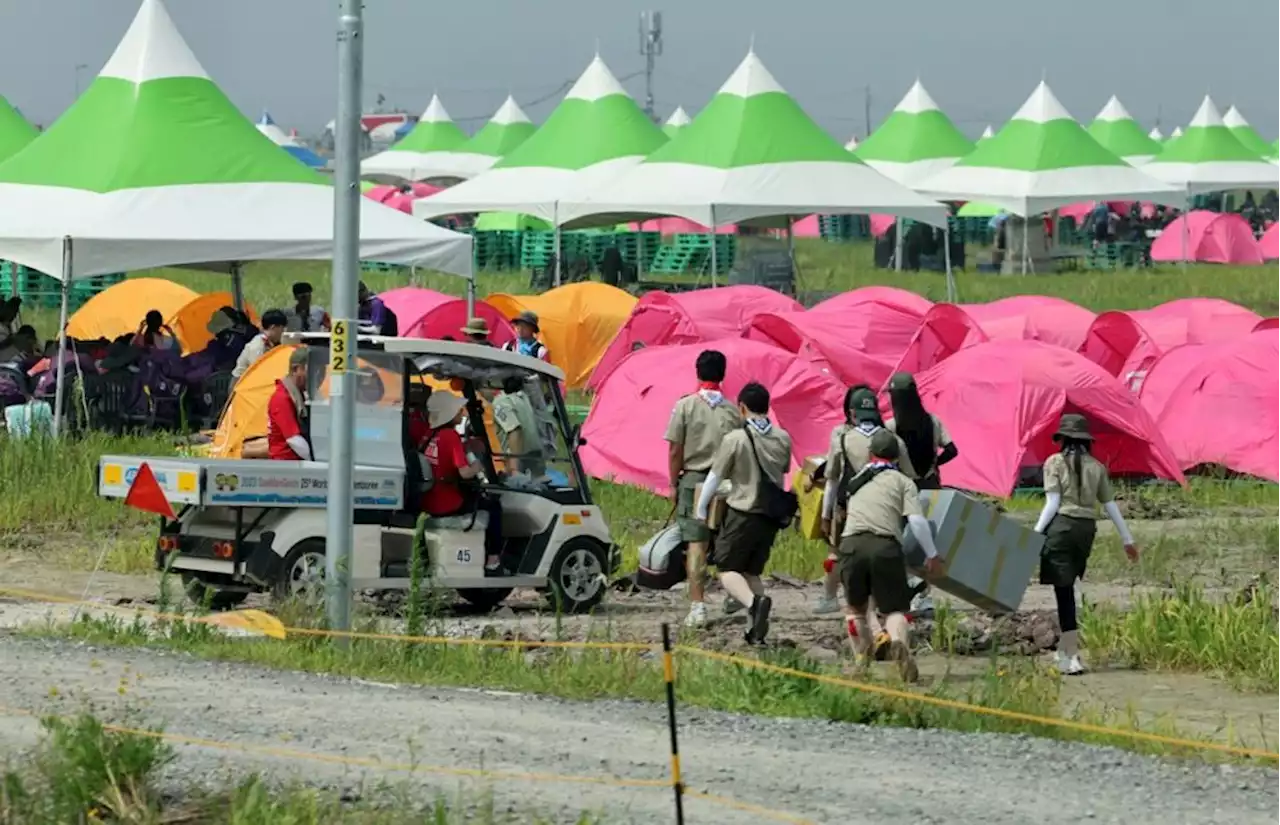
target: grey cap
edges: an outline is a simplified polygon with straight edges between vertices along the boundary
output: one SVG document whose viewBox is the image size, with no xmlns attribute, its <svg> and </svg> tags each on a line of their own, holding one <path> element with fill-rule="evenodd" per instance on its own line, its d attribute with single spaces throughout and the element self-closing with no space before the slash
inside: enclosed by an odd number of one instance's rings
<svg viewBox="0 0 1280 825">
<path fill-rule="evenodd" d="M 898 438 L 888 430 L 881 429 L 872 436 L 869 447 L 871 453 L 874 457 L 889 460 L 895 460 L 899 458 L 900 452 Z"/>
</svg>

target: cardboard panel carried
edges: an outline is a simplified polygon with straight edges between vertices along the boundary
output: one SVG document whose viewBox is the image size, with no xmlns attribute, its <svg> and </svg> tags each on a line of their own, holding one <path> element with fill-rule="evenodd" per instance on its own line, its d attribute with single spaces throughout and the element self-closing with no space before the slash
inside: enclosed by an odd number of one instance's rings
<svg viewBox="0 0 1280 825">
<path fill-rule="evenodd" d="M 940 580 L 931 580 L 931 585 L 991 613 L 1010 613 L 1018 608 L 1039 562 L 1044 537 L 1016 521 L 1005 516 L 993 506 L 953 490 L 935 490 L 920 492 L 922 508 L 932 527 L 938 552 L 946 563 L 946 575 Z M 924 553 L 907 530 L 903 547 L 909 564 L 918 574 L 923 566 Z"/>
</svg>

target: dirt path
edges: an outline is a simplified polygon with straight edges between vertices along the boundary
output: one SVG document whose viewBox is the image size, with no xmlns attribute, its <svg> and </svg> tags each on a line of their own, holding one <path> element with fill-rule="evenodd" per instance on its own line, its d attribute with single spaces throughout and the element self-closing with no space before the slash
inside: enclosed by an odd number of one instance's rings
<svg viewBox="0 0 1280 825">
<path fill-rule="evenodd" d="M 667 734 L 662 707 L 633 703 L 573 703 L 520 695 L 388 686 L 250 668 L 137 650 L 105 649 L 0 637 L 0 705 L 35 712 L 76 712 L 87 700 L 105 717 L 122 717 L 130 709 L 171 734 L 419 766 L 662 780 L 667 770 Z M 1017 736 L 960 734 L 933 730 L 873 729 L 805 720 L 776 720 L 681 709 L 682 753 L 688 787 L 799 814 L 814 822 L 916 823 L 1135 822 L 1273 823 L 1278 800 L 1275 770 L 1165 762 L 1116 751 Z M 165 780 L 171 784 L 216 781 L 223 772 L 258 771 L 340 789 L 355 788 L 364 780 L 402 781 L 417 794 L 453 793 L 471 780 L 422 772 L 409 775 L 274 755 L 251 755 L 180 745 L 180 760 Z M 542 808 L 565 817 L 585 809 L 614 811 L 623 822 L 670 821 L 670 791 L 504 778 L 488 785 L 501 803 Z M 39 733 L 34 719 L 0 712 L 0 752 L 28 748 Z M 691 799 L 689 822 L 754 823 L 769 821 L 757 812 L 742 812 Z"/>
</svg>

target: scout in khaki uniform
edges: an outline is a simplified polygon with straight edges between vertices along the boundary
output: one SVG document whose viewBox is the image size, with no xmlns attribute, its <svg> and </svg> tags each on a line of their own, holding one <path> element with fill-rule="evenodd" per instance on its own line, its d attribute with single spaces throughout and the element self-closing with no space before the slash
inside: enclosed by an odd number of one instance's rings
<svg viewBox="0 0 1280 825">
<path fill-rule="evenodd" d="M 912 467 L 917 476 L 917 488 L 922 489 L 940 489 L 939 468 L 958 456 L 958 451 L 940 419 L 925 410 L 913 376 L 905 372 L 897 372 L 891 378 L 887 387 L 894 415 L 883 426 L 901 438 Z"/>
<path fill-rule="evenodd" d="M 728 364 L 722 352 L 707 349 L 698 355 L 695 366 L 699 387 L 695 393 L 683 397 L 675 404 L 664 438 L 669 443 L 668 458 L 669 479 L 682 540 L 688 544 L 687 559 L 688 584 L 691 606 L 685 624 L 694 628 L 706 623 L 704 581 L 707 548 L 712 534 L 706 523 L 695 517 L 695 492 L 705 480 L 719 445 L 728 433 L 742 426 L 742 418 L 737 408 L 724 397 L 721 388 Z"/>
<path fill-rule="evenodd" d="M 874 598 L 877 609 L 886 616 L 884 624 L 890 638 L 890 655 L 898 663 L 900 674 L 905 681 L 914 681 L 919 676 L 910 650 L 906 612 L 910 609 L 912 591 L 907 579 L 906 560 L 902 550 L 902 525 L 905 520 L 926 556 L 926 572 L 933 576 L 940 572 L 941 565 L 928 523 L 923 516 L 919 502 L 919 493 L 913 481 L 899 470 L 900 442 L 892 433 L 882 429 L 873 436 L 870 443 L 871 459 L 850 484 L 845 523 L 837 554 L 837 567 L 846 598 L 850 640 L 857 660 L 864 663 L 871 651 L 871 630 L 868 620 L 868 603 Z"/>
<path fill-rule="evenodd" d="M 492 403 L 493 418 L 497 428 L 501 448 L 508 471 L 524 473 L 535 479 L 541 478 L 546 472 L 543 442 L 540 436 L 536 415 L 522 379 L 517 376 L 504 381 L 502 394 L 497 396 Z"/>
<path fill-rule="evenodd" d="M 1097 510 L 1100 504 L 1115 526 L 1130 561 L 1137 561 L 1138 549 L 1117 505 L 1106 467 L 1089 454 L 1093 439 L 1089 431 L 1087 419 L 1079 414 L 1064 414 L 1053 438 L 1062 445 L 1061 452 L 1052 456 L 1045 462 L 1043 470 L 1046 500 L 1034 530 L 1046 536 L 1042 551 L 1040 582 L 1053 586 L 1062 633 L 1057 655 L 1059 671 L 1068 676 L 1085 672 L 1079 657 L 1078 634 L 1074 587 L 1076 580 L 1083 578 L 1096 533 Z"/>
<path fill-rule="evenodd" d="M 832 432 L 825 468 L 826 483 L 822 506 L 822 528 L 833 548 L 839 542 L 839 516 L 842 509 L 843 488 L 866 465 L 870 457 L 870 441 L 876 432 L 884 428 L 875 392 L 867 385 L 856 385 L 847 391 L 844 404 L 846 422 L 838 426 Z M 834 570 L 835 554 L 830 554 L 826 565 L 827 571 L 824 581 L 824 594 L 815 605 L 814 612 L 818 614 L 836 613 L 841 609 L 837 598 L 839 582 Z M 908 460 L 900 464 L 901 471 L 910 476 L 915 474 Z M 906 452 L 905 445 L 900 445 L 902 455 Z"/>
<path fill-rule="evenodd" d="M 744 386 L 738 397 L 738 408 L 745 421 L 743 426 L 730 432 L 719 445 L 711 470 L 702 487 L 695 513 L 698 518 L 705 520 L 720 480 L 732 481 L 732 489 L 726 499 L 727 513 L 716 539 L 713 561 L 719 570 L 721 582 L 729 596 L 749 609 L 750 623 L 745 637 L 750 644 L 761 644 L 767 634 L 771 600 L 765 593 L 761 578 L 780 524 L 766 515 L 764 496 L 768 494 L 767 484 L 780 491 L 784 486 L 786 471 L 791 462 L 792 444 L 790 436 L 768 419 L 770 394 L 760 383 L 752 382 Z"/>
</svg>

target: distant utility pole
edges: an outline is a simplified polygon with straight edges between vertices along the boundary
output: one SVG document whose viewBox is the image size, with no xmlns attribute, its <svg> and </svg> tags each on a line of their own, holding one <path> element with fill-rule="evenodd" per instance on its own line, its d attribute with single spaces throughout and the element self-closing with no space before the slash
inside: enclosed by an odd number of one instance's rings
<svg viewBox="0 0 1280 825">
<path fill-rule="evenodd" d="M 871 87 L 868 85 L 864 87 L 864 141 L 871 133 Z"/>
<path fill-rule="evenodd" d="M 645 59 L 645 102 L 644 109 L 648 117 L 656 122 L 654 107 L 653 80 L 656 58 L 663 54 L 662 23 L 662 16 L 660 11 L 647 11 L 640 14 L 639 23 L 639 52 Z"/>
</svg>

